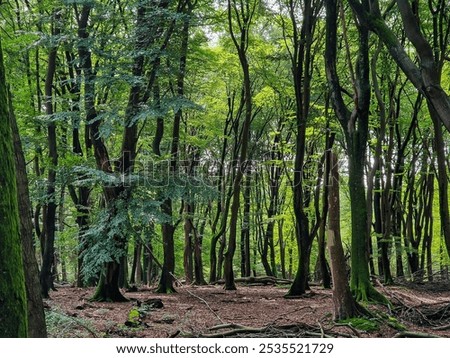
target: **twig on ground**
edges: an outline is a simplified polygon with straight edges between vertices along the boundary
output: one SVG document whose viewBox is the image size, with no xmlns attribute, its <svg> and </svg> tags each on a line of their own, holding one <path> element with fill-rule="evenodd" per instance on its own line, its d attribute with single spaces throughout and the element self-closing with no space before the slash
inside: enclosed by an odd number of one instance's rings
<svg viewBox="0 0 450 358">
<path fill-rule="evenodd" d="M 431 328 L 434 330 L 446 330 L 450 329 L 450 324 L 447 325 L 436 327 Z"/>
</svg>

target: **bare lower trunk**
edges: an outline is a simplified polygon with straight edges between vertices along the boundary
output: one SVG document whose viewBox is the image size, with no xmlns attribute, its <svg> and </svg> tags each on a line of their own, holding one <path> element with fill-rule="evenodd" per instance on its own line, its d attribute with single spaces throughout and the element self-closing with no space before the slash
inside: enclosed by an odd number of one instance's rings
<svg viewBox="0 0 450 358">
<path fill-rule="evenodd" d="M 330 257 L 330 262 L 333 284 L 333 304 L 334 308 L 333 315 L 334 320 L 342 320 L 353 317 L 358 315 L 356 303 L 351 293 L 348 282 L 345 258 L 340 235 L 340 216 L 339 183 L 339 177 L 337 163 L 337 156 L 333 153 L 331 156 L 331 173 L 329 185 L 329 209 L 328 246 Z"/>
</svg>

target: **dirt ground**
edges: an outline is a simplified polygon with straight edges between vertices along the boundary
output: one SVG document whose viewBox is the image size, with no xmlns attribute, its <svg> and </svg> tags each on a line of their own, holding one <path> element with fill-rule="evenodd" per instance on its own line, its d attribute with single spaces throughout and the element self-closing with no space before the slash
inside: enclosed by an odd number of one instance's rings
<svg viewBox="0 0 450 358">
<path fill-rule="evenodd" d="M 332 291 L 312 286 L 312 291 L 303 297 L 294 299 L 286 299 L 287 286 L 239 286 L 237 291 L 225 291 L 219 286 L 188 286 L 178 287 L 176 294 L 163 295 L 154 293 L 154 288 L 145 287 L 139 288 L 138 292 L 124 292 L 130 302 L 120 303 L 102 303 L 89 301 L 94 289 L 84 289 L 66 286 L 59 287 L 57 292 L 51 292 L 51 298 L 45 301 L 50 336 L 58 337 L 233 337 L 398 337 L 414 335 L 418 333 L 428 336 L 450 337 L 450 283 L 441 284 L 377 287 L 392 302 L 392 307 L 376 306 L 372 305 L 368 306 L 374 316 L 361 322 L 357 321 L 335 323 L 332 319 Z"/>
</svg>

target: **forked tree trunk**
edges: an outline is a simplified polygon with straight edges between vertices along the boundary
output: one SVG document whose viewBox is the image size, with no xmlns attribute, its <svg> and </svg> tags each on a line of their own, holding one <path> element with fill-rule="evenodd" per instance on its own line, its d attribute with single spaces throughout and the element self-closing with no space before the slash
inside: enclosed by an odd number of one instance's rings
<svg viewBox="0 0 450 358">
<path fill-rule="evenodd" d="M 245 111 L 244 119 L 242 127 L 242 132 L 240 152 L 237 164 L 236 174 L 233 183 L 233 193 L 230 210 L 229 233 L 228 245 L 224 260 L 225 290 L 236 290 L 234 279 L 233 261 L 236 248 L 238 215 L 240 204 L 241 184 L 245 169 L 247 165 L 248 148 L 250 139 L 250 129 L 252 117 L 252 94 L 249 65 L 247 56 L 249 29 L 254 14 L 256 9 L 257 0 L 252 3 L 248 0 L 245 5 L 241 0 L 239 8 L 236 1 L 228 0 L 228 24 L 231 37 L 238 54 L 243 75 L 243 80 Z M 233 21 L 233 14 L 238 17 L 239 36 L 235 36 Z"/>
</svg>

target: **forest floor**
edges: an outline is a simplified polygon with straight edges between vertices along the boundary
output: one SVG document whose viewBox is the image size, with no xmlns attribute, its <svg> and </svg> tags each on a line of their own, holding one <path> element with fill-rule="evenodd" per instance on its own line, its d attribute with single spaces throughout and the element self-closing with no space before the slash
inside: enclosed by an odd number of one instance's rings
<svg viewBox="0 0 450 358">
<path fill-rule="evenodd" d="M 289 286 L 257 286 L 239 285 L 237 291 L 224 291 L 221 286 L 185 286 L 177 288 L 177 293 L 165 295 L 154 293 L 154 288 L 142 287 L 136 292 L 124 292 L 130 302 L 120 303 L 89 302 L 94 290 L 64 286 L 59 287 L 57 291 L 51 293 L 51 298 L 45 301 L 50 336 L 57 337 L 258 337 L 398 337 L 416 335 L 450 337 L 450 283 L 432 283 L 423 285 L 413 284 L 377 288 L 392 302 L 392 308 L 369 304 L 368 309 L 374 313 L 374 317 L 337 323 L 332 320 L 332 291 L 314 285 L 311 291 L 303 297 L 292 299 L 283 298 Z"/>
</svg>

